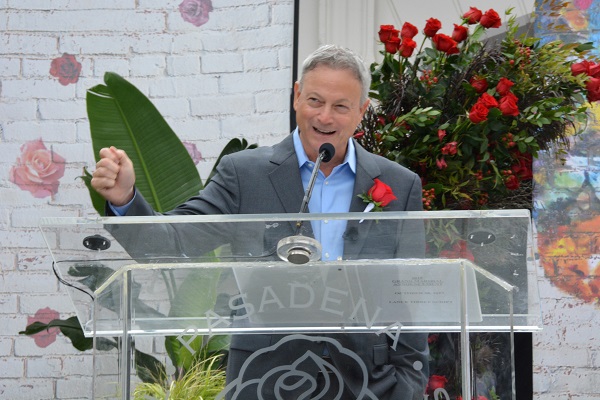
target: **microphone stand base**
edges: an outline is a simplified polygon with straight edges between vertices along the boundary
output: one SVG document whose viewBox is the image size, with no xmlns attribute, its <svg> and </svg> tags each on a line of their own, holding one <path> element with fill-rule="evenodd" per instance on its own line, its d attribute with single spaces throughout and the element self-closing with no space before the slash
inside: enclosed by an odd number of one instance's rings
<svg viewBox="0 0 600 400">
<path fill-rule="evenodd" d="M 321 259 L 322 248 L 320 243 L 313 238 L 300 235 L 296 235 L 283 238 L 278 242 L 277 249 L 277 253 L 280 259 L 295 264 L 304 264 L 313 261 L 317 261 Z"/>
</svg>

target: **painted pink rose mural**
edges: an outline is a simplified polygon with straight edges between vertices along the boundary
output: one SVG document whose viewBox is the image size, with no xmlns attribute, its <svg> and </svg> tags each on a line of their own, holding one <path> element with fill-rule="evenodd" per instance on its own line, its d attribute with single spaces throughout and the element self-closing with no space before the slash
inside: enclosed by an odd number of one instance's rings
<svg viewBox="0 0 600 400">
<path fill-rule="evenodd" d="M 65 86 L 72 83 L 76 83 L 80 75 L 82 66 L 75 58 L 74 56 L 66 53 L 61 56 L 61 57 L 53 59 L 51 63 L 50 74 L 53 76 L 58 78 L 60 84 Z"/>
<path fill-rule="evenodd" d="M 10 175 L 10 181 L 23 190 L 29 191 L 35 198 L 42 198 L 54 195 L 58 192 L 59 180 L 64 175 L 65 169 L 65 159 L 51 150 L 48 150 L 42 140 L 42 139 L 26 142 L 21 148 L 21 156 L 17 158 L 15 165 L 11 168 Z"/>
<path fill-rule="evenodd" d="M 182 17 L 185 21 L 191 23 L 196 26 L 200 26 L 208 22 L 209 18 L 209 14 L 213 9 L 211 0 L 183 0 L 179 6 L 179 10 Z"/>
<path fill-rule="evenodd" d="M 190 142 L 184 141 L 183 144 L 190 156 L 194 162 L 196 166 L 200 161 L 204 160 L 201 153 L 198 149 L 196 145 L 196 144 Z"/>
<path fill-rule="evenodd" d="M 59 333 L 59 328 L 50 328 L 46 330 L 32 335 L 36 345 L 40 347 L 44 348 L 55 342 L 57 334 Z M 40 322 L 46 324 L 60 317 L 58 312 L 48 307 L 41 309 L 39 309 L 33 317 L 28 317 L 27 326 L 35 322 Z"/>
</svg>

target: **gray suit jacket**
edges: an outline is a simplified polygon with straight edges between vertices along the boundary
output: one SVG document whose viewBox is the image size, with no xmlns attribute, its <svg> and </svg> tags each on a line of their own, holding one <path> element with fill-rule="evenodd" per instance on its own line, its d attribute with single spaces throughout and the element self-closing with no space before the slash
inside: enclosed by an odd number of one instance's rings
<svg viewBox="0 0 600 400">
<path fill-rule="evenodd" d="M 236 153 L 222 158 L 211 182 L 196 196 L 166 214 L 179 215 L 299 213 L 304 192 L 291 135 L 276 145 Z M 369 389 L 380 399 L 422 399 L 428 376 L 428 357 L 427 336 L 423 334 L 402 334 L 396 350 L 390 348 L 390 338 L 383 334 L 342 334 L 333 336 L 342 346 L 353 351 L 362 358 L 368 369 Z M 358 196 L 373 186 L 376 177 L 390 186 L 397 198 L 385 208 L 390 211 L 409 211 L 422 210 L 422 194 L 420 177 L 398 164 L 368 152 L 356 143 L 357 170 L 350 212 L 362 212 L 366 205 Z M 419 256 L 424 244 L 419 238 L 420 229 L 396 223 L 392 225 L 366 220 L 362 223 L 350 220 L 344 238 L 344 259 L 408 257 Z M 294 233 L 291 224 L 262 238 L 258 251 L 256 242 L 234 232 L 204 235 L 202 241 L 194 234 L 178 234 L 178 247 L 184 249 L 188 256 L 198 248 L 199 254 L 223 242 L 223 237 L 228 237 L 235 252 L 242 254 L 266 252 L 281 238 Z M 281 339 L 282 335 L 244 335 L 233 337 L 229 356 L 228 379 L 235 378 L 243 363 L 254 351 L 274 344 Z M 311 342 L 303 346 L 292 346 L 269 359 L 272 365 L 265 365 L 250 372 L 248 379 L 260 378 L 275 365 L 288 364 L 309 350 L 322 355 L 324 344 Z M 359 389 L 356 382 L 356 371 L 346 365 L 336 365 L 343 373 L 346 388 L 342 399 L 355 398 Z M 126 215 L 151 215 L 156 214 L 139 193 Z M 332 347 L 329 351 L 333 364 L 344 362 Z M 252 395 L 244 394 L 237 398 L 252 399 Z M 413 365 L 423 365 L 421 370 L 414 370 Z M 317 370 L 309 370 L 308 374 L 316 374 Z M 310 224 L 305 224 L 308 230 L 310 236 Z"/>
</svg>

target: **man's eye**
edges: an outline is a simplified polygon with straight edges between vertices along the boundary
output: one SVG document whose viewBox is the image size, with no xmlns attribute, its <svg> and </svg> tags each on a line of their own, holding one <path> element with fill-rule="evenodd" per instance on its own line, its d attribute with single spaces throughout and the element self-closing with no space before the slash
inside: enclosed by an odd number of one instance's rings
<svg viewBox="0 0 600 400">
<path fill-rule="evenodd" d="M 315 98 L 308 98 L 308 103 L 312 106 L 319 106 L 321 103 L 319 99 Z"/>
<path fill-rule="evenodd" d="M 348 106 L 344 105 L 337 105 L 336 108 L 340 113 L 346 113 L 351 109 Z"/>
</svg>

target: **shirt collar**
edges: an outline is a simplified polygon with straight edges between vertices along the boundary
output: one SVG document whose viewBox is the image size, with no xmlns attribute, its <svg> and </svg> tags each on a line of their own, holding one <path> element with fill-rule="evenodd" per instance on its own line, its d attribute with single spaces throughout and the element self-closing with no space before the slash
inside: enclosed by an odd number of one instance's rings
<svg viewBox="0 0 600 400">
<path fill-rule="evenodd" d="M 299 135 L 299 130 L 300 129 L 296 128 L 293 133 L 293 140 L 295 152 L 299 163 L 299 168 L 301 168 L 307 163 L 311 162 L 308 157 L 302 145 Z M 351 137 L 348 141 L 348 146 L 344 161 L 341 165 L 348 164 L 353 173 L 356 173 L 356 148 Z"/>
</svg>

